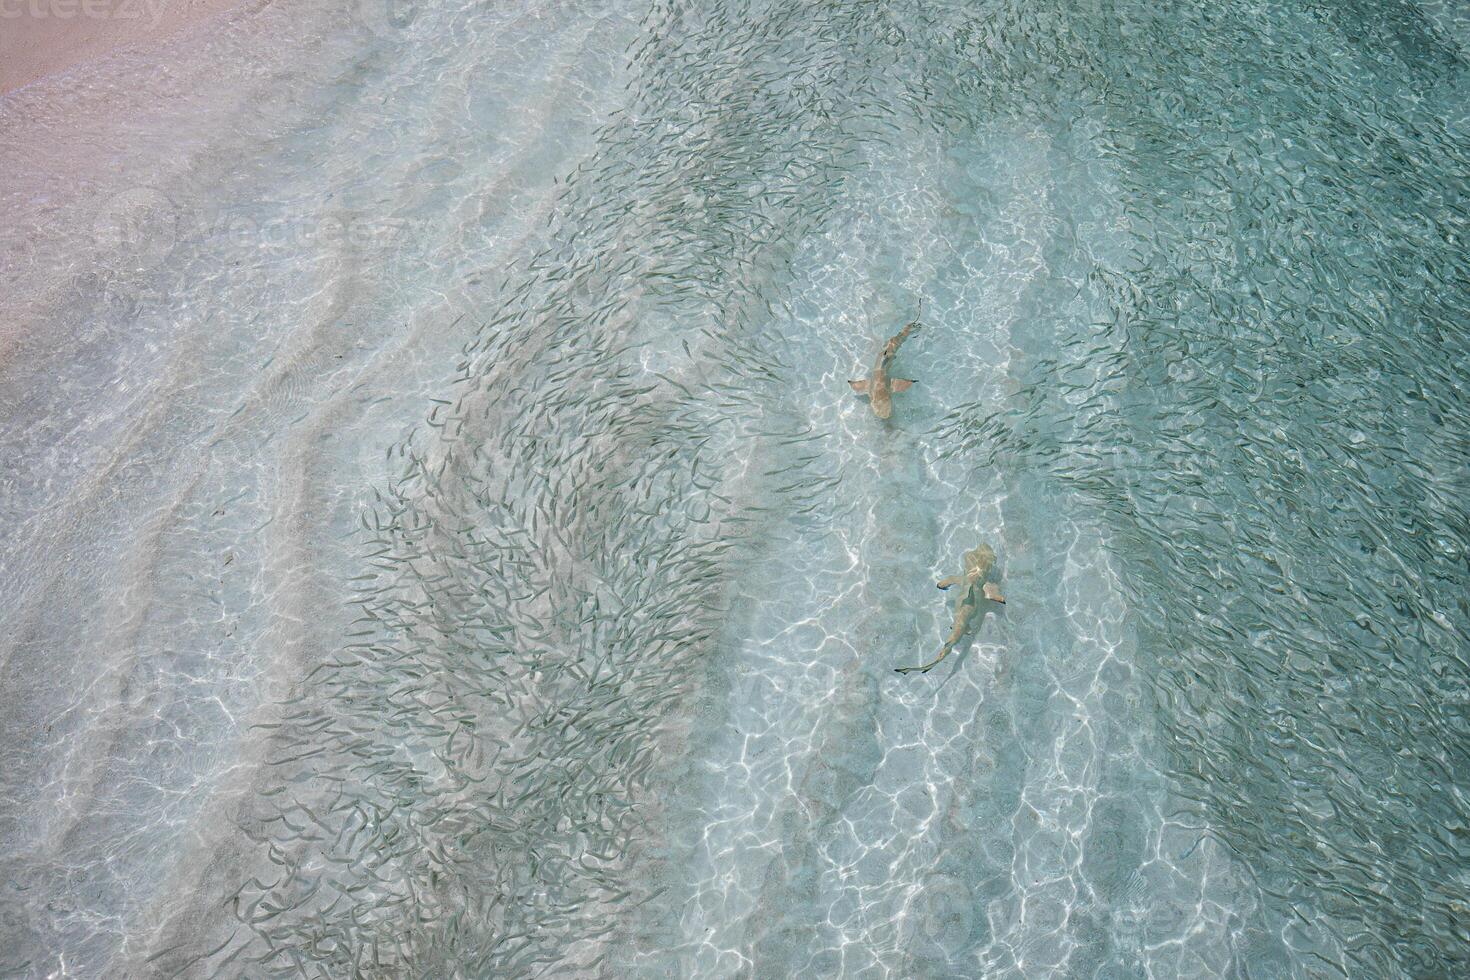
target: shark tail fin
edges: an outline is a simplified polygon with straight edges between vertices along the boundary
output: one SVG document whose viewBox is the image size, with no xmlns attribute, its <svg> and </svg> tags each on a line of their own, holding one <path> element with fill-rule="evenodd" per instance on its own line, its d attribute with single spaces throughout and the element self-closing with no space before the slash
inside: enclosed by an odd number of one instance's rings
<svg viewBox="0 0 1470 980">
<path fill-rule="evenodd" d="M 946 658 L 953 648 L 954 642 L 947 642 L 939 651 L 933 659 L 922 665 L 895 668 L 895 673 L 906 674 L 914 672 L 926 673 L 935 666 Z"/>
<path fill-rule="evenodd" d="M 863 395 L 868 394 L 869 388 L 869 381 L 865 379 L 861 380 L 850 380 L 849 384 L 856 394 Z"/>
</svg>

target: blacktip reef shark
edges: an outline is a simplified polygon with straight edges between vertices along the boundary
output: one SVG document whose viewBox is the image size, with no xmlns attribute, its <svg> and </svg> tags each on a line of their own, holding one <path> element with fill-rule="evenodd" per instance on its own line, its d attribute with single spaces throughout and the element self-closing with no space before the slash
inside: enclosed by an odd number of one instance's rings
<svg viewBox="0 0 1470 980">
<path fill-rule="evenodd" d="M 900 347 L 910 334 L 919 328 L 920 322 L 917 317 L 887 341 L 880 353 L 868 378 L 860 380 L 850 380 L 849 384 L 858 395 L 867 395 L 875 415 L 882 419 L 890 419 L 892 412 L 892 393 L 906 390 L 916 382 L 908 379 L 889 378 L 888 371 Z"/>
<path fill-rule="evenodd" d="M 1004 604 L 1005 600 L 995 583 L 984 580 L 996 563 L 996 555 L 988 545 L 982 543 L 975 549 L 964 554 L 964 573 L 943 579 L 936 584 L 939 589 L 946 590 L 958 584 L 963 588 L 957 598 L 952 630 L 936 657 L 928 663 L 918 666 L 896 668 L 896 672 L 903 674 L 915 671 L 926 672 L 943 660 L 951 651 L 963 634 L 982 599 Z"/>
</svg>

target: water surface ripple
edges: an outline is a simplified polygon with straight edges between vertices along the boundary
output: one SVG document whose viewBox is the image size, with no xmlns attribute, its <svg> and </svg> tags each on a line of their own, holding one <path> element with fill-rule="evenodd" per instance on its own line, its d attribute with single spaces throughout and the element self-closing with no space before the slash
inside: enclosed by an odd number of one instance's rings
<svg viewBox="0 0 1470 980">
<path fill-rule="evenodd" d="M 27 458 L 0 542 L 12 588 L 1 967 L 20 976 L 1457 976 L 1470 969 L 1470 27 L 1453 4 L 661 1 L 361 9 L 298 78 L 278 117 L 235 116 L 256 165 L 242 176 L 222 143 L 188 176 L 107 205 L 173 211 L 167 240 L 48 298 L 55 321 L 99 330 L 86 370 L 108 380 L 144 371 L 146 397 L 99 400 L 94 430 L 6 425 L 2 446 Z M 998 553 L 1004 606 L 937 670 L 903 677 L 948 632 L 935 582 L 982 540 Z M 389 241 L 260 243 L 230 221 L 298 213 L 392 221 Z M 920 381 L 874 420 L 845 384 L 922 307 L 925 328 L 903 347 L 900 374 Z M 51 353 L 19 343 L 0 393 L 37 416 L 87 386 L 40 384 Z M 66 644 L 86 649 L 97 680 L 47 672 Z M 61 262 L 72 226 L 26 242 L 31 263 Z"/>
</svg>

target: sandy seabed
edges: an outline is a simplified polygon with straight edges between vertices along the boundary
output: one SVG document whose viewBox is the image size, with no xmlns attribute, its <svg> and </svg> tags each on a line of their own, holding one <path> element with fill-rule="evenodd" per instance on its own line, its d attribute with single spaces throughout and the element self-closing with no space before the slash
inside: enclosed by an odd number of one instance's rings
<svg viewBox="0 0 1470 980">
<path fill-rule="evenodd" d="M 1294 5 L 810 3 L 296 2 L 166 10 L 152 33 L 91 33 L 33 17 L 34 65 L 0 111 L 0 461 L 0 588 L 0 975 L 1222 976 L 1453 975 L 1465 959 L 1454 841 L 1432 830 L 1465 822 L 1460 788 L 1444 789 L 1463 699 L 1463 411 L 1451 373 L 1465 362 L 1464 149 L 1465 34 L 1398 4 L 1319 16 Z M 951 611 L 933 584 L 981 541 L 994 547 L 1007 599 L 940 668 L 920 679 L 892 672 L 935 650 Z M 920 380 L 881 426 L 845 385 L 921 304 L 926 326 L 902 349 L 900 371 Z"/>
</svg>

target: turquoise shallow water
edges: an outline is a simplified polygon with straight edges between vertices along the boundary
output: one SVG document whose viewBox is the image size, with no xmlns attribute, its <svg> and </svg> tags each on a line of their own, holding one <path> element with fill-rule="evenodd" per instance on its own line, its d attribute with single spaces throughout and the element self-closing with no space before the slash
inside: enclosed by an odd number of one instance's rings
<svg viewBox="0 0 1470 980">
<path fill-rule="evenodd" d="M 79 194 L 37 169 L 6 198 L 15 332 L 1 379 L 4 450 L 24 463 L 4 482 L 5 678 L 0 968 L 21 976 L 1456 976 L 1470 960 L 1467 854 L 1467 420 L 1470 26 L 1452 4 L 810 3 L 804 2 L 410 7 L 271 7 L 182 61 L 176 106 L 82 132 L 118 162 Z M 1007 596 L 932 673 L 893 673 L 931 654 L 948 631 L 951 599 L 932 587 L 983 540 Z M 918 379 L 885 424 L 847 389 L 885 339 L 921 308 L 924 327 L 900 352 L 897 374 Z M 44 87 L 0 103 L 15 132 L 68 106 Z M 80 79 L 82 99 L 117 95 L 106 74 Z"/>
</svg>

